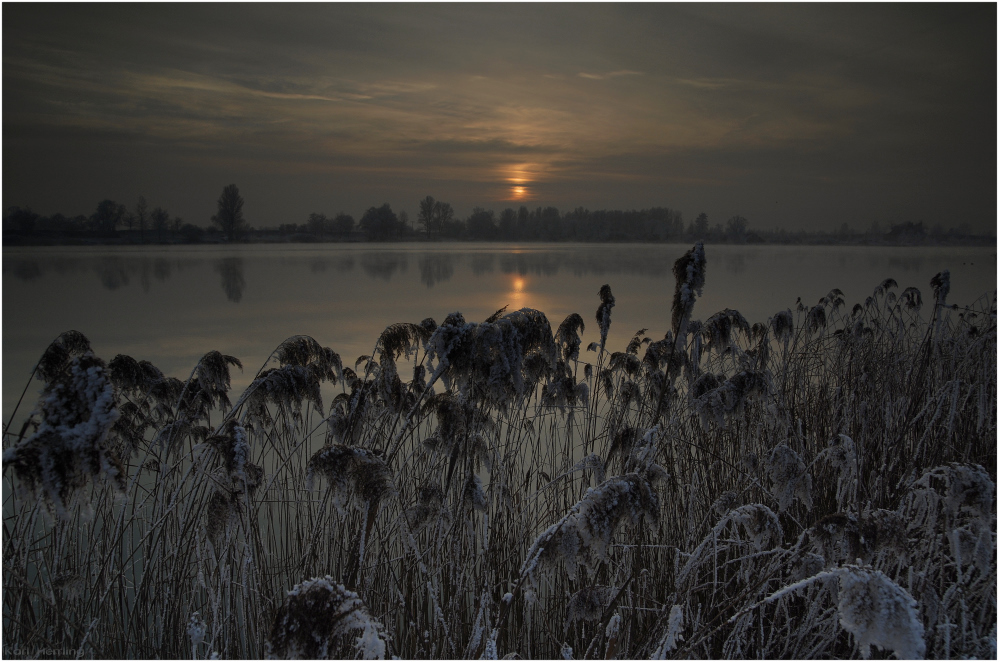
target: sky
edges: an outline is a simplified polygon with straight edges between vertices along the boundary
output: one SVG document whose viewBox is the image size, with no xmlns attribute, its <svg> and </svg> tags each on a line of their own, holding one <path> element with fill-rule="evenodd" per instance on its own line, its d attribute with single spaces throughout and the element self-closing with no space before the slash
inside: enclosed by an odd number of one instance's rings
<svg viewBox="0 0 999 662">
<path fill-rule="evenodd" d="M 3 3 L 3 207 L 26 206 L 39 213 L 90 214 L 105 197 L 133 207 L 139 196 L 188 222 L 208 226 L 223 186 L 235 182 L 245 199 L 244 216 L 256 228 L 306 222 L 309 212 L 361 214 L 386 202 L 414 218 L 425 195 L 451 202 L 459 216 L 483 208 L 638 209 L 661 205 L 681 210 L 688 221 L 704 211 L 713 225 L 739 213 L 756 229 L 828 230 L 915 221 L 994 233 L 996 204 L 996 5 L 682 4 L 22 4 Z"/>
</svg>

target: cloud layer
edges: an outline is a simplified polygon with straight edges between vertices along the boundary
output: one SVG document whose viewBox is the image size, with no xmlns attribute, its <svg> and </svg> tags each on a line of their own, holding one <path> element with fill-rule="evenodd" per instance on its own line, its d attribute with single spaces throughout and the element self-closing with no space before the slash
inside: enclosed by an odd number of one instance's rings
<svg viewBox="0 0 999 662">
<path fill-rule="evenodd" d="M 243 190 L 252 224 L 303 222 L 309 211 L 359 213 L 385 201 L 412 212 L 425 194 L 452 201 L 461 214 L 475 205 L 497 208 L 515 204 L 512 185 L 526 185 L 533 205 L 603 208 L 667 205 L 722 221 L 738 211 L 760 227 L 828 227 L 907 219 L 991 227 L 995 196 L 995 7 L 768 5 L 224 5 L 6 5 L 4 9 L 4 187 L 6 204 L 29 205 L 41 212 L 88 213 L 103 196 L 130 203 L 141 194 L 196 223 L 206 223 L 221 186 L 235 181 Z"/>
</svg>

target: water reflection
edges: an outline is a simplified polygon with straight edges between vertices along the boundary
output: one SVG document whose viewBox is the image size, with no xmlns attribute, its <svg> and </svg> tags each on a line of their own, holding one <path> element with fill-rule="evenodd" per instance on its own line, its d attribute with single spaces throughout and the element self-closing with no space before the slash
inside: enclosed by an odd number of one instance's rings
<svg viewBox="0 0 999 662">
<path fill-rule="evenodd" d="M 732 253 L 723 256 L 723 268 L 728 272 L 734 274 L 740 274 L 746 271 L 747 263 L 747 254 L 739 252 L 741 253 Z"/>
<path fill-rule="evenodd" d="M 268 264 L 277 268 L 282 278 L 303 268 L 316 277 L 335 274 L 349 279 L 356 272 L 370 279 L 391 282 L 407 273 L 411 259 L 416 261 L 420 281 L 429 289 L 467 273 L 480 278 L 495 273 L 552 278 L 567 274 L 575 277 L 627 275 L 672 280 L 672 264 L 686 247 L 666 245 L 593 245 L 569 246 L 557 245 L 525 247 L 466 245 L 439 246 L 432 249 L 348 247 L 291 250 L 276 246 L 248 249 L 239 255 L 219 255 L 220 250 L 195 251 L 171 256 L 169 251 L 117 251 L 112 248 L 91 251 L 14 249 L 4 254 L 3 275 L 21 282 L 35 282 L 50 274 L 67 277 L 88 272 L 96 274 L 102 287 L 115 292 L 137 281 L 144 292 L 149 292 L 153 282 L 163 283 L 177 276 L 185 268 L 210 266 L 221 278 L 222 290 L 229 301 L 240 302 L 248 284 L 244 272 Z M 710 246 L 708 257 L 708 272 L 735 275 L 756 274 L 783 266 L 792 271 L 812 268 L 817 262 L 845 273 L 859 269 L 894 277 L 925 272 L 961 265 L 973 265 L 974 259 L 995 260 L 991 249 L 933 249 L 822 247 L 756 247 Z"/>
<path fill-rule="evenodd" d="M 346 273 L 351 271 L 355 268 L 356 262 L 353 255 L 318 255 L 314 256 L 309 259 L 310 271 L 313 273 L 324 273 L 331 269 L 337 273 Z M 295 265 L 295 260 L 281 259 L 282 266 L 291 267 Z"/>
<path fill-rule="evenodd" d="M 506 295 L 508 300 L 511 301 L 510 308 L 515 310 L 523 307 L 527 298 L 526 288 L 527 290 L 527 279 L 522 276 L 518 275 L 511 278 L 511 289 Z"/>
<path fill-rule="evenodd" d="M 42 276 L 42 272 L 37 261 L 31 260 L 27 261 L 17 261 L 13 267 L 13 274 L 18 280 L 27 281 L 36 280 Z"/>
<path fill-rule="evenodd" d="M 225 293 L 228 300 L 237 304 L 242 298 L 246 283 L 244 275 L 244 265 L 243 258 L 239 257 L 227 257 L 216 261 L 215 266 L 215 271 L 221 275 L 222 288 Z"/>
<path fill-rule="evenodd" d="M 408 269 L 408 260 L 406 255 L 401 253 L 385 252 L 367 252 L 362 255 L 360 262 L 362 270 L 372 278 L 379 278 L 388 281 L 399 271 L 404 272 Z"/>
<path fill-rule="evenodd" d="M 454 274 L 455 268 L 455 264 L 459 261 L 460 256 L 448 253 L 429 253 L 420 257 L 418 262 L 420 271 L 421 280 L 428 288 L 432 288 L 436 283 L 450 280 Z"/>
<path fill-rule="evenodd" d="M 153 274 L 157 281 L 162 282 L 166 281 L 171 276 L 173 269 L 170 261 L 162 258 L 155 258 L 153 265 Z"/>
<path fill-rule="evenodd" d="M 492 252 L 486 253 L 472 253 L 470 258 L 471 262 L 470 266 L 473 273 L 477 276 L 493 272 L 496 259 L 496 254 Z"/>
<path fill-rule="evenodd" d="M 102 284 L 105 288 L 113 291 L 121 287 L 128 285 L 130 280 L 130 271 L 134 273 L 139 270 L 139 264 L 135 264 L 127 265 L 122 258 L 112 256 L 100 259 L 95 268 Z"/>
<path fill-rule="evenodd" d="M 5 248 L 2 262 L 4 311 L 9 322 L 4 328 L 3 357 L 6 375 L 28 375 L 51 338 L 70 328 L 80 329 L 109 356 L 121 351 L 150 361 L 173 376 L 186 377 L 203 352 L 214 349 L 261 365 L 280 340 L 296 333 L 307 333 L 347 357 L 371 353 L 373 340 L 389 323 L 433 317 L 439 321 L 458 310 L 468 319 L 484 319 L 501 306 L 537 308 L 547 314 L 554 328 L 569 313 L 583 314 L 591 341 L 598 330 L 590 324 L 601 284 L 611 284 L 617 300 L 608 343 L 622 350 L 636 329 L 648 327 L 650 336 L 662 337 L 671 325 L 669 307 L 673 292 L 672 264 L 688 247 L 677 245 L 548 245 L 514 246 L 477 244 L 397 245 L 167 247 L 151 249 L 115 247 Z M 929 281 L 938 270 L 951 269 L 951 303 L 967 304 L 995 290 L 995 248 L 906 249 L 902 248 L 707 246 L 707 283 L 694 315 L 701 320 L 724 308 L 736 308 L 751 322 L 761 322 L 800 299 L 809 304 L 838 286 L 850 305 L 862 302 L 884 278 L 896 278 L 900 290 L 914 285 L 930 298 Z M 25 384 L 14 379 L 4 382 L 4 402 L 16 402 Z"/>
<path fill-rule="evenodd" d="M 923 264 L 923 257 L 918 255 L 912 256 L 891 256 L 888 261 L 889 268 L 893 271 L 901 270 L 904 271 L 918 271 L 922 270 Z"/>
</svg>

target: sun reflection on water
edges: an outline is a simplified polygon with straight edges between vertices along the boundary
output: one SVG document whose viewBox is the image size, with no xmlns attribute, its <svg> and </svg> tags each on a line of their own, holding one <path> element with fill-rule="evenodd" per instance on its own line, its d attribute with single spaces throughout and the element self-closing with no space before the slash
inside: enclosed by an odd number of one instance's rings
<svg viewBox="0 0 999 662">
<path fill-rule="evenodd" d="M 526 290 L 526 279 L 518 275 L 513 275 L 511 283 L 511 290 L 508 295 L 512 302 L 511 309 L 517 309 L 524 307 L 530 295 Z"/>
</svg>

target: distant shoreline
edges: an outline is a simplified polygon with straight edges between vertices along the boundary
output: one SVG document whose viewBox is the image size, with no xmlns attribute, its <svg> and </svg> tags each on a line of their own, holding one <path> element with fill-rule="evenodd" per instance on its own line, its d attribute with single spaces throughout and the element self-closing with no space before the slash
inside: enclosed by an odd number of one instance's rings
<svg viewBox="0 0 999 662">
<path fill-rule="evenodd" d="M 149 246 L 194 245 L 315 244 L 356 244 L 415 243 L 419 244 L 514 243 L 553 245 L 577 243 L 592 244 L 619 244 L 632 243 L 655 244 L 684 244 L 703 240 L 706 244 L 721 245 L 791 245 L 814 246 L 966 247 L 996 246 L 996 237 L 974 235 L 910 238 L 893 238 L 863 234 L 843 236 L 834 234 L 790 233 L 758 233 L 750 240 L 740 242 L 708 237 L 611 237 L 600 239 L 533 240 L 529 239 L 431 238 L 417 234 L 393 237 L 390 241 L 370 240 L 358 231 L 345 238 L 320 237 L 303 233 L 289 234 L 265 230 L 251 232 L 246 239 L 236 242 L 228 242 L 221 233 L 208 231 L 198 241 L 186 241 L 180 238 L 171 238 L 160 241 L 141 240 L 122 231 L 110 236 L 27 235 L 7 234 L 3 237 L 3 247 L 58 246 Z"/>
</svg>

